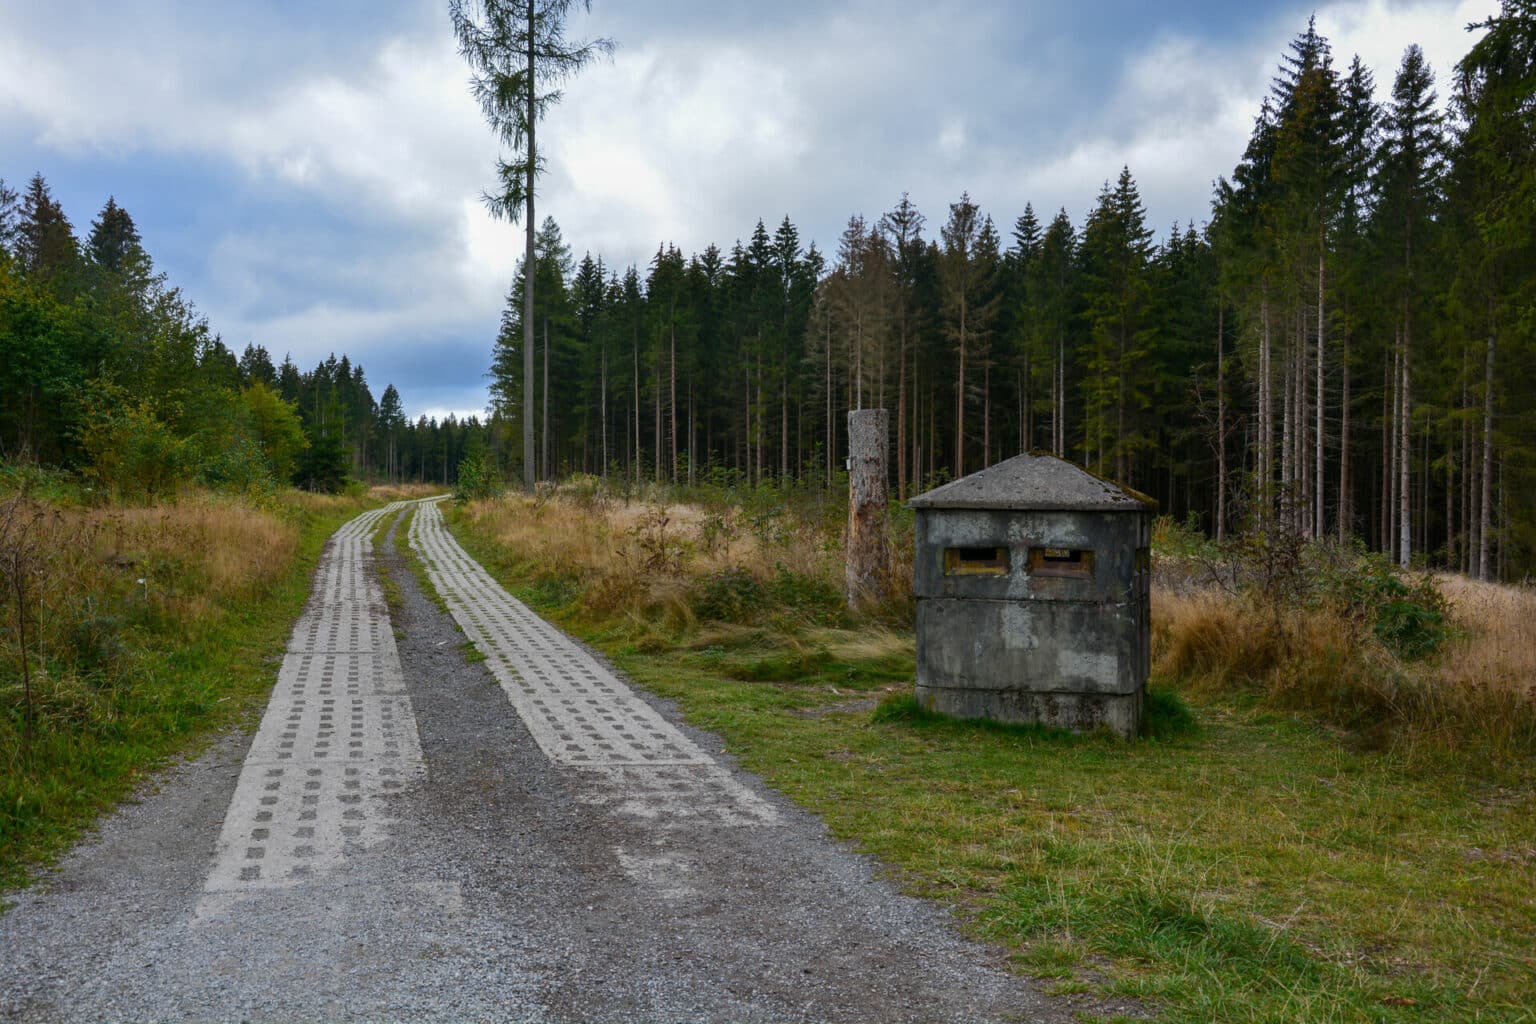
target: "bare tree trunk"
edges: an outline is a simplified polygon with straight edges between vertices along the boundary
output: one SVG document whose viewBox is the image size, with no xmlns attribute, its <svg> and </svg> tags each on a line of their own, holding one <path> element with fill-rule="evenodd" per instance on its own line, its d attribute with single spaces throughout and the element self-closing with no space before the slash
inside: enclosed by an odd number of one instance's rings
<svg viewBox="0 0 1536 1024">
<path fill-rule="evenodd" d="M 1281 408 L 1281 483 L 1286 498 L 1291 497 L 1291 486 L 1295 478 L 1294 449 L 1295 401 L 1294 343 L 1292 339 L 1286 344 L 1283 359 L 1283 388 Z M 1288 522 L 1293 511 L 1288 500 L 1285 514 Z"/>
<path fill-rule="evenodd" d="M 1378 546 L 1383 554 L 1391 554 L 1397 532 L 1398 512 L 1398 397 L 1398 339 L 1392 338 L 1392 360 L 1382 359 L 1381 376 L 1381 542 Z"/>
<path fill-rule="evenodd" d="M 633 479 L 638 485 L 643 471 L 643 458 L 641 442 L 641 419 L 640 382 L 638 350 L 638 328 L 632 325 L 632 333 L 634 360 L 633 395 L 634 427 Z"/>
<path fill-rule="evenodd" d="M 1051 364 L 1050 368 L 1051 376 L 1051 415 L 1050 420 L 1051 442 L 1051 450 L 1054 455 L 1061 457 L 1060 434 L 1060 373 L 1059 356 L 1057 345 L 1053 338 Z"/>
<path fill-rule="evenodd" d="M 1499 458 L 1499 496 L 1498 503 L 1499 515 L 1498 520 L 1501 525 L 1507 524 L 1507 469 L 1508 457 L 1506 453 Z M 1498 560 L 1489 578 L 1502 580 L 1508 578 L 1508 545 L 1501 539 L 1498 549 Z"/>
<path fill-rule="evenodd" d="M 780 473 L 781 479 L 787 479 L 789 475 L 789 454 L 788 375 L 786 366 L 785 372 L 781 374 L 780 388 L 781 406 L 781 460 Z"/>
<path fill-rule="evenodd" d="M 899 345 L 896 460 L 898 481 L 898 502 L 904 502 L 907 497 L 908 476 L 906 454 L 907 417 L 906 380 L 907 326 L 905 306 L 903 304 Z"/>
<path fill-rule="evenodd" d="M 1218 325 L 1217 410 L 1218 488 L 1216 499 L 1215 534 L 1218 542 L 1225 540 L 1226 517 L 1226 500 L 1228 489 L 1228 470 L 1227 459 L 1224 328 L 1224 306 L 1218 301 Z"/>
<path fill-rule="evenodd" d="M 1317 332 L 1315 407 L 1315 460 L 1313 478 L 1315 503 L 1313 533 L 1318 539 L 1325 536 L 1325 375 L 1326 353 L 1325 288 L 1325 261 L 1326 245 L 1325 240 L 1318 255 Z"/>
<path fill-rule="evenodd" d="M 755 420 L 756 435 L 754 439 L 756 448 L 756 483 L 761 484 L 763 480 L 765 439 L 763 426 L 766 410 L 763 394 L 763 364 L 761 339 L 759 339 L 757 366 L 757 382 L 755 408 L 757 412 Z"/>
<path fill-rule="evenodd" d="M 1447 438 L 1445 450 L 1446 477 L 1445 482 L 1445 534 L 1446 568 L 1454 572 L 1458 566 L 1455 529 L 1455 513 L 1457 488 L 1456 481 L 1456 453 L 1454 443 Z"/>
<path fill-rule="evenodd" d="M 1024 371 L 1021 375 L 1018 384 L 1020 397 L 1019 412 L 1020 423 L 1018 453 L 1024 453 L 1032 450 L 1032 413 L 1030 403 L 1030 389 L 1029 360 L 1026 355 Z"/>
<path fill-rule="evenodd" d="M 542 422 L 541 429 L 542 479 L 551 480 L 550 459 L 549 407 L 550 365 L 549 324 L 547 314 L 544 319 L 543 342 L 544 340 Z"/>
<path fill-rule="evenodd" d="M 1118 336 L 1116 402 L 1116 472 L 1119 480 L 1123 482 L 1127 480 L 1129 470 L 1127 457 L 1125 431 L 1126 391 L 1126 348 L 1125 327 L 1123 321 Z"/>
<path fill-rule="evenodd" d="M 1412 512 L 1410 488 L 1411 472 L 1411 432 L 1410 357 L 1411 341 L 1406 313 L 1402 338 L 1401 380 L 1400 391 L 1401 425 L 1400 429 L 1402 456 L 1400 464 L 1399 501 L 1400 505 L 1399 522 L 1399 564 L 1405 567 L 1410 563 L 1412 540 Z"/>
<path fill-rule="evenodd" d="M 537 162 L 535 139 L 536 120 L 535 57 L 536 0 L 527 0 L 527 102 L 528 160 L 525 174 L 526 206 L 525 217 L 526 239 L 524 270 L 524 308 L 523 312 L 524 356 L 524 441 L 523 448 L 525 489 L 531 494 L 535 488 L 535 448 L 533 431 L 534 327 L 535 225 L 535 204 L 534 179 Z"/>
<path fill-rule="evenodd" d="M 928 459 L 925 463 L 929 473 L 937 473 L 938 467 L 938 405 L 937 384 L 928 388 Z"/>
<path fill-rule="evenodd" d="M 677 406 L 675 316 L 675 302 L 669 325 L 670 345 L 670 433 L 671 463 L 670 480 L 675 485 L 677 481 L 678 453 Z"/>
<path fill-rule="evenodd" d="M 1455 570 L 1467 575 L 1471 575 L 1471 483 L 1474 473 L 1471 462 L 1470 399 L 1468 383 L 1468 349 L 1463 345 L 1460 432 L 1460 475 L 1459 479 L 1460 503 L 1458 522 Z"/>
<path fill-rule="evenodd" d="M 1057 331 L 1057 408 L 1055 408 L 1055 451 L 1059 460 L 1066 458 L 1066 335 Z"/>
<path fill-rule="evenodd" d="M 825 444 L 826 470 L 826 486 L 830 490 L 833 484 L 834 475 L 833 462 L 835 453 L 833 407 L 833 380 L 832 371 L 833 353 L 831 333 L 831 318 L 828 314 L 825 323 L 826 328 L 825 343 L 825 375 L 826 409 Z"/>
<path fill-rule="evenodd" d="M 1427 553 L 1431 550 L 1429 526 L 1430 489 L 1430 464 L 1431 432 L 1430 423 L 1426 420 L 1423 427 L 1421 449 L 1419 499 L 1415 529 L 1416 533 L 1416 546 L 1419 551 Z"/>
<path fill-rule="evenodd" d="M 1273 510 L 1271 498 L 1274 474 L 1274 417 L 1271 326 L 1267 296 L 1267 282 L 1261 288 L 1260 382 L 1259 435 L 1259 499 L 1263 517 L 1267 520 Z"/>
<path fill-rule="evenodd" d="M 660 352 L 656 351 L 654 356 L 653 393 L 653 409 L 655 462 L 653 476 L 656 483 L 663 483 L 664 473 L 662 458 L 664 451 L 664 438 L 662 412 L 663 378 Z M 655 347 L 659 349 L 659 338 Z"/>
<path fill-rule="evenodd" d="M 1485 367 L 1485 388 L 1483 416 L 1483 441 L 1478 554 L 1478 579 L 1486 581 L 1490 578 L 1490 550 L 1493 460 L 1493 439 L 1495 335 L 1490 328 L 1487 341 Z"/>
<path fill-rule="evenodd" d="M 983 451 L 981 464 L 983 468 L 991 464 L 990 433 L 990 358 L 983 357 Z"/>
<path fill-rule="evenodd" d="M 963 449 L 964 445 L 965 374 L 966 340 L 966 298 L 962 294 L 960 306 L 960 320 L 959 351 L 956 406 L 957 426 L 955 467 L 954 474 L 957 479 L 964 475 Z"/>
<path fill-rule="evenodd" d="M 1348 321 L 1346 309 L 1345 330 L 1342 342 L 1340 455 L 1339 459 L 1340 469 L 1337 511 L 1339 541 L 1346 541 L 1352 531 L 1352 520 L 1353 514 L 1350 487 L 1350 407 L 1351 401 Z"/>
<path fill-rule="evenodd" d="M 888 442 L 888 413 L 883 408 L 851 411 L 848 416 L 849 448 L 849 521 L 846 551 L 846 594 L 849 606 L 855 609 L 869 601 L 883 598 L 885 589 L 886 537 L 886 511 L 888 504 L 888 476 L 886 462 Z"/>
<path fill-rule="evenodd" d="M 601 453 L 602 463 L 601 477 L 605 485 L 608 479 L 609 463 L 607 408 L 608 390 L 607 349 L 605 342 L 601 350 L 600 388 Z"/>
<path fill-rule="evenodd" d="M 917 493 L 922 486 L 923 478 L 922 447 L 923 438 L 921 392 L 917 389 L 916 356 L 914 351 L 913 426 L 911 433 L 911 471 L 909 481 L 913 494 Z"/>
<path fill-rule="evenodd" d="M 1401 413 L 1401 340 L 1399 327 L 1394 337 L 1393 358 L 1391 366 L 1390 409 L 1389 417 L 1391 422 L 1391 457 L 1389 473 L 1389 509 L 1388 532 L 1383 541 L 1383 550 L 1395 560 L 1397 552 L 1401 505 L 1399 498 L 1400 468 L 1402 458 Z"/>
</svg>

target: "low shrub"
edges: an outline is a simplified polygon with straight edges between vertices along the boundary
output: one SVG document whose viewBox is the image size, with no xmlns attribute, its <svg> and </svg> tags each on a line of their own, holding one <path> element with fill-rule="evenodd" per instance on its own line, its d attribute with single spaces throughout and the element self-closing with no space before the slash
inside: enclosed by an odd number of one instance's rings
<svg viewBox="0 0 1536 1024">
<path fill-rule="evenodd" d="M 454 493 L 454 500 L 462 504 L 471 501 L 496 498 L 502 496 L 506 489 L 504 480 L 490 459 L 484 451 L 472 451 L 460 462 Z"/>
<path fill-rule="evenodd" d="M 1309 547 L 1306 570 L 1309 581 L 1306 603 L 1311 607 L 1327 607 L 1356 624 L 1368 627 L 1378 640 L 1401 659 L 1412 661 L 1432 655 L 1448 639 L 1447 602 L 1432 575 L 1407 573 L 1394 566 L 1385 555 L 1353 547 L 1329 546 Z"/>
<path fill-rule="evenodd" d="M 738 566 L 727 566 L 704 575 L 697 582 L 693 596 L 693 606 L 700 619 L 734 623 L 746 623 L 755 619 L 763 609 L 767 598 L 764 588 L 749 571 Z"/>
<path fill-rule="evenodd" d="M 767 586 L 768 606 L 790 616 L 819 624 L 832 625 L 842 622 L 848 617 L 845 598 L 840 588 L 826 578 L 792 570 L 779 564 Z"/>
</svg>

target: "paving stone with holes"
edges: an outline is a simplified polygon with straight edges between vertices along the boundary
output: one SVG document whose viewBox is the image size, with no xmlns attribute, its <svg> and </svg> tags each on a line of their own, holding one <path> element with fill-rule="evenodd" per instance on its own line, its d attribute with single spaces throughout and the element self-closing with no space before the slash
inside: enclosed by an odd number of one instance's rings
<svg viewBox="0 0 1536 1024">
<path fill-rule="evenodd" d="M 720 739 L 686 725 L 668 706 L 628 686 L 595 657 L 511 598 L 448 535 L 436 505 L 416 514 L 414 537 L 454 615 L 444 614 L 421 591 L 403 557 L 398 505 L 364 515 L 338 533 L 323 556 L 310 602 L 272 667 L 277 681 L 255 734 L 230 733 L 197 759 L 165 771 L 34 888 L 7 895 L 14 905 L 0 914 L 0 1020 L 44 1024 L 84 1021 L 432 1024 L 652 1024 L 691 1022 L 882 1024 L 1075 1020 L 1078 1009 L 1108 1016 L 1128 1009 L 1051 1001 L 1005 969 L 1003 951 L 960 940 L 943 910 L 897 893 L 872 864 L 830 840 L 823 826 L 717 755 Z M 387 569 L 400 602 L 386 607 L 377 573 Z M 376 553 L 369 537 L 388 520 L 393 524 Z M 489 660 L 465 658 L 466 634 Z"/>
<path fill-rule="evenodd" d="M 731 825 L 771 825 L 778 819 L 773 807 L 754 795 L 575 642 L 510 595 L 446 531 L 437 502 L 427 502 L 417 510 L 409 533 L 433 584 L 461 628 L 482 654 L 538 745 L 553 762 L 576 769 L 586 788 L 583 801 L 621 813 L 663 822 L 700 817 Z"/>
<path fill-rule="evenodd" d="M 211 893 L 308 883 L 387 835 L 393 818 L 389 800 L 424 772 L 416 726 L 380 586 L 367 573 L 371 550 L 368 534 L 404 504 L 399 503 L 365 514 L 341 529 L 322 557 L 310 603 L 293 630 L 270 702 L 245 761 L 218 843 L 218 856 L 204 887 Z"/>
<path fill-rule="evenodd" d="M 514 598 L 481 568 L 446 531 L 436 502 L 423 504 L 412 524 L 410 536 L 426 567 L 432 583 L 465 633 L 484 656 L 545 755 L 555 762 L 575 766 L 622 765 L 701 765 L 711 763 L 709 757 L 634 694 L 581 648 Z"/>
</svg>

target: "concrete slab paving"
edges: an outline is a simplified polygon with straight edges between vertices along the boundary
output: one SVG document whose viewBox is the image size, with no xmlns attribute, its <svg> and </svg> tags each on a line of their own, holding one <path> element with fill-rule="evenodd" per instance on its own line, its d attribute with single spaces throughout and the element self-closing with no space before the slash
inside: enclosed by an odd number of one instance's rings
<svg viewBox="0 0 1536 1024">
<path fill-rule="evenodd" d="M 481 653 L 538 746 L 553 763 L 574 769 L 585 790 L 578 799 L 613 811 L 662 823 L 674 818 L 706 817 L 728 825 L 763 826 L 776 824 L 779 815 L 769 803 L 755 795 L 581 646 L 515 599 L 478 564 L 446 530 L 437 501 L 421 504 L 410 525 L 410 543 L 420 556 L 435 589 L 464 633 Z"/>
<path fill-rule="evenodd" d="M 453 617 L 425 598 L 390 541 L 375 553 L 368 534 L 401 508 L 377 509 L 340 532 L 324 554 L 311 602 L 295 627 L 265 717 L 253 737 L 233 732 L 200 757 L 167 770 L 36 887 L 16 893 L 0 920 L 0 1019 L 27 1022 L 706 1022 L 1068 1022 L 1083 1005 L 1048 999 L 1004 968 L 1000 951 L 960 939 L 943 910 L 897 893 L 870 862 L 829 839 L 824 827 L 719 755 L 719 739 L 686 725 L 667 704 L 630 687 L 598 658 L 517 603 L 454 543 L 434 505 L 420 507 L 412 531 Z M 402 597 L 392 616 L 377 583 L 380 570 L 389 573 Z M 489 656 L 484 663 L 464 658 L 465 635 Z"/>
<path fill-rule="evenodd" d="M 339 530 L 323 555 L 309 606 L 296 624 L 267 709 L 247 754 L 217 845 L 216 860 L 204 888 L 212 893 L 304 883 L 334 869 L 342 859 L 383 839 L 393 818 L 390 799 L 425 772 L 416 727 L 380 585 L 366 571 L 371 554 L 370 532 L 406 503 L 399 502 L 360 516 Z"/>
</svg>

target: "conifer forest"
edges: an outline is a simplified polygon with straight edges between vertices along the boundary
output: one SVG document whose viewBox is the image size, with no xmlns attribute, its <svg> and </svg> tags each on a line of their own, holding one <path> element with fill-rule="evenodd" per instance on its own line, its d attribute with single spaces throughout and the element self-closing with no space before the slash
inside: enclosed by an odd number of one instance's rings
<svg viewBox="0 0 1536 1024">
<path fill-rule="evenodd" d="M 252 342 L 237 353 L 154 266 L 129 213 L 109 197 L 86 231 L 74 228 L 41 174 L 0 191 L 0 442 L 4 455 L 63 465 L 134 464 L 146 490 L 179 474 L 218 484 L 269 478 L 334 489 L 350 476 L 452 482 L 462 459 L 477 452 L 516 480 L 529 431 L 539 480 L 589 474 L 613 481 L 823 488 L 839 484 L 848 410 L 883 406 L 890 411 L 892 488 L 900 499 L 1029 449 L 1057 453 L 1156 498 L 1161 512 L 1221 538 L 1274 514 L 1307 537 L 1355 540 L 1398 561 L 1511 580 L 1536 572 L 1536 12 L 1527 0 L 1507 0 L 1450 79 L 1437 81 L 1416 45 L 1395 68 L 1371 68 L 1338 52 L 1310 24 L 1284 46 L 1246 147 L 1212 186 L 1210 207 L 1169 226 L 1148 223 L 1133 167 L 1107 168 L 1104 184 L 1082 183 L 1087 212 L 982 209 L 958 180 L 947 207 L 920 211 L 893 181 L 888 208 L 854 213 L 839 237 L 812 244 L 788 216 L 767 218 L 695 253 L 661 239 L 646 266 L 614 266 L 546 216 L 536 235 L 533 376 L 526 376 L 521 268 L 489 357 L 490 406 L 482 417 L 413 420 L 393 383 L 376 396 L 360 364 L 343 355 L 303 369 Z M 526 388 L 533 389 L 533 422 L 523 415 Z"/>
</svg>

